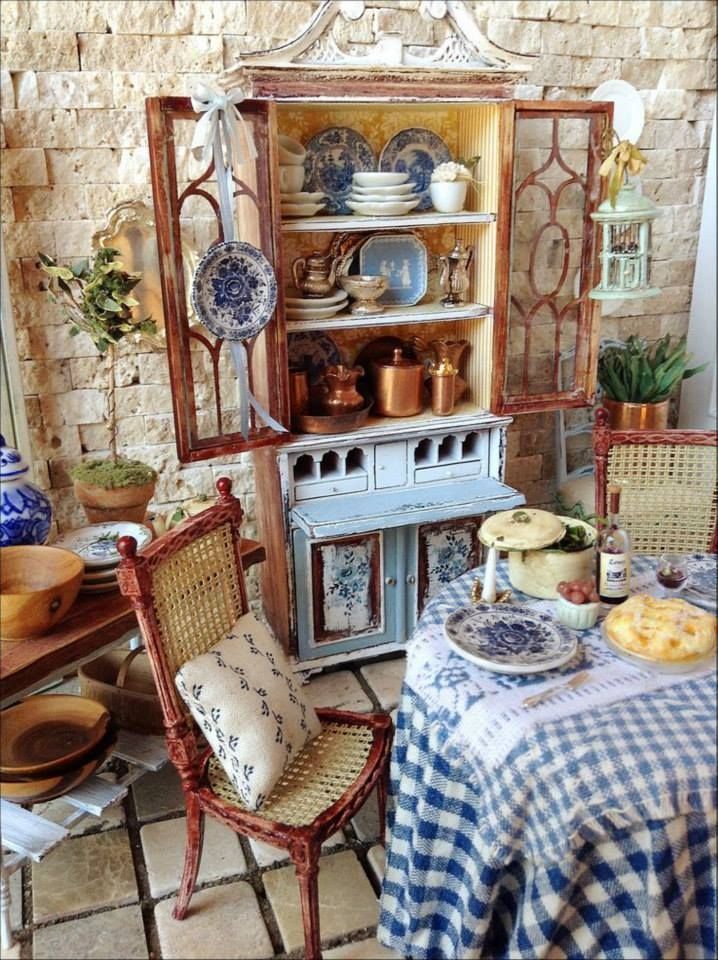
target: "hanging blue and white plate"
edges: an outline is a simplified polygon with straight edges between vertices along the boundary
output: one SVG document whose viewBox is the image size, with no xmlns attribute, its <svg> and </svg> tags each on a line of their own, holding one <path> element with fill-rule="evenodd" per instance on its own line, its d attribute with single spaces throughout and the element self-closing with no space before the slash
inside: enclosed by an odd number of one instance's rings
<svg viewBox="0 0 718 960">
<path fill-rule="evenodd" d="M 370 172 L 376 170 L 376 157 L 370 145 L 360 133 L 347 127 L 331 127 L 320 132 L 310 139 L 306 146 L 305 171 L 305 189 L 309 191 L 320 191 L 328 197 L 324 213 L 329 214 L 352 214 L 346 202 L 352 191 L 352 179 L 355 172 Z"/>
<path fill-rule="evenodd" d="M 566 663 L 575 655 L 578 643 L 574 634 L 547 614 L 541 613 L 528 607 L 484 604 L 455 610 L 445 621 L 445 632 L 449 644 L 458 655 L 489 671 L 506 674 L 530 674 L 555 669 Z"/>
<path fill-rule="evenodd" d="M 380 155 L 379 170 L 386 171 L 407 172 L 411 182 L 415 184 L 416 192 L 421 198 L 417 210 L 422 211 L 432 207 L 429 189 L 432 172 L 437 165 L 451 160 L 451 154 L 447 145 L 439 135 L 427 128 L 408 128 L 397 133 L 385 145 Z"/>
<path fill-rule="evenodd" d="M 192 288 L 192 303 L 200 321 L 216 336 L 230 341 L 247 340 L 257 336 L 270 320 L 276 306 L 277 294 L 276 278 L 271 265 L 261 250 L 251 244 L 240 241 L 226 241 L 211 247 L 200 261 L 195 271 Z"/>
</svg>

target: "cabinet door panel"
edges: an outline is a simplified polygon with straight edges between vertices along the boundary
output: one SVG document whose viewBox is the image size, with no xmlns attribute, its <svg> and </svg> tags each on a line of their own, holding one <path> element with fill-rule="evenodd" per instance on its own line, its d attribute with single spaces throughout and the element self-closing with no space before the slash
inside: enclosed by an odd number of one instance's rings
<svg viewBox="0 0 718 960">
<path fill-rule="evenodd" d="M 417 546 L 417 569 L 418 583 L 417 600 L 418 614 L 420 614 L 427 602 L 449 582 L 481 563 L 481 545 L 478 538 L 478 533 L 483 517 L 475 516 L 452 521 L 438 522 L 419 526 L 416 530 Z"/>
<path fill-rule="evenodd" d="M 396 632 L 396 593 L 397 589 L 395 531 L 377 531 L 358 535 L 318 541 L 309 540 L 301 531 L 294 531 L 295 579 L 298 619 L 298 651 L 301 659 L 310 659 L 393 640 Z"/>
<path fill-rule="evenodd" d="M 601 200 L 601 182 L 598 171 L 601 161 L 601 145 L 610 127 L 611 104 L 541 102 L 516 103 L 507 113 L 503 133 L 504 182 L 499 227 L 499 264 L 503 265 L 497 283 L 495 356 L 492 408 L 505 414 L 590 404 L 595 388 L 598 337 L 599 307 L 587 297 L 598 278 L 597 229 L 590 217 Z"/>
<path fill-rule="evenodd" d="M 150 98 L 146 105 L 161 284 L 178 453 L 181 462 L 195 461 L 281 442 L 282 436 L 264 425 L 252 412 L 249 439 L 240 433 L 237 380 L 227 345 L 189 315 L 184 273 L 183 231 L 191 230 L 193 244 L 200 255 L 223 236 L 213 162 L 205 170 L 191 157 L 190 146 L 198 117 L 187 98 Z M 243 180 L 234 175 L 237 238 L 260 248 L 270 263 L 276 263 L 279 216 L 270 189 L 270 172 L 277 168 L 274 104 L 246 99 L 238 109 L 254 140 L 258 155 L 257 161 L 237 167 Z M 286 340 L 283 327 L 283 292 L 280 283 L 275 316 L 257 338 L 247 344 L 250 357 L 250 382 L 253 393 L 280 423 L 287 423 L 288 399 L 286 392 Z"/>
</svg>

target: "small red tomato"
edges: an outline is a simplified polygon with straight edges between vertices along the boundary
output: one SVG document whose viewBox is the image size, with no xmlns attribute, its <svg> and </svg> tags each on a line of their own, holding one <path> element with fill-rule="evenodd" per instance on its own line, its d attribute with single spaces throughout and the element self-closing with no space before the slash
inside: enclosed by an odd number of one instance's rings
<svg viewBox="0 0 718 960">
<path fill-rule="evenodd" d="M 568 585 L 566 581 L 561 581 L 557 584 L 556 588 L 558 592 L 562 592 Z"/>
<path fill-rule="evenodd" d="M 600 598 L 598 594 L 595 590 L 590 593 L 589 598 L 588 598 L 590 602 L 598 602 Z"/>
<path fill-rule="evenodd" d="M 578 590 L 572 590 L 567 599 L 571 602 L 578 605 L 585 603 L 585 597 L 583 593 Z"/>
</svg>

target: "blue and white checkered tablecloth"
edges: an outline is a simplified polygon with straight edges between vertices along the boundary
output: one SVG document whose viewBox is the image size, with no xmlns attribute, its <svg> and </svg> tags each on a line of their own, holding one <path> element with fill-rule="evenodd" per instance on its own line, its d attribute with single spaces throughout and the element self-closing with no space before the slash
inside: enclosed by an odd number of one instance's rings
<svg viewBox="0 0 718 960">
<path fill-rule="evenodd" d="M 426 690 L 427 649 L 436 660 L 436 649 L 422 643 L 422 633 L 444 622 L 449 610 L 466 605 L 474 573 L 455 580 L 428 605 L 409 647 L 391 766 L 392 807 L 378 936 L 381 942 L 410 958 L 621 958 L 716 957 L 716 675 L 687 678 L 655 692 L 578 712 L 539 725 L 517 743 L 502 764 L 491 770 L 465 740 L 460 751 L 452 734 L 463 708 L 474 667 L 449 650 L 433 664 L 436 688 Z M 601 668 L 595 635 L 571 670 Z M 650 569 L 648 561 L 636 558 L 635 573 Z M 501 677 L 508 689 L 528 679 Z M 507 576 L 499 564 L 499 582 Z"/>
</svg>

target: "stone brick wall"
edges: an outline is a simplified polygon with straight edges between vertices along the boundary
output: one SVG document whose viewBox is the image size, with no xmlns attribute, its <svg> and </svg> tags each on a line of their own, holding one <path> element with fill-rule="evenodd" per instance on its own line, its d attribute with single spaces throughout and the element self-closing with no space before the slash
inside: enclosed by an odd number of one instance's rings
<svg viewBox="0 0 718 960">
<path fill-rule="evenodd" d="M 51 493 L 61 527 L 83 522 L 73 497 L 67 470 L 84 454 L 106 448 L 102 417 L 106 371 L 86 336 L 71 338 L 60 314 L 40 290 L 35 260 L 38 249 L 62 259 L 89 255 L 92 234 L 103 224 L 108 209 L 124 199 L 151 200 L 144 114 L 145 96 L 190 93 L 199 79 L 211 78 L 233 63 L 239 49 L 259 49 L 295 37 L 317 6 L 313 1 L 134 0 L 122 3 L 99 0 L 2 0 L 1 15 L 2 169 L 2 217 L 5 246 L 37 478 Z M 650 301 L 634 301 L 603 321 L 602 334 L 621 337 L 637 330 L 651 337 L 686 330 L 701 210 L 710 126 L 715 108 L 715 5 L 711 2 L 596 0 L 504 0 L 472 3 L 477 18 L 492 42 L 516 52 L 539 55 L 529 81 L 516 94 L 525 98 L 585 98 L 601 81 L 620 77 L 638 88 L 645 103 L 647 122 L 639 143 L 649 162 L 644 187 L 662 209 L 655 228 L 653 278 L 663 293 Z M 195 494 L 211 492 L 214 477 L 229 470 L 252 515 L 252 467 L 246 458 L 180 468 L 174 449 L 167 367 L 163 355 L 143 352 L 123 347 L 118 365 L 119 437 L 127 452 L 155 465 L 163 473 L 156 504 L 161 507 Z M 555 485 L 555 414 L 534 414 L 519 418 L 510 433 L 508 479 L 526 492 L 530 504 L 550 503 Z M 383 33 L 398 33 L 418 47 L 441 39 L 442 24 L 428 23 L 417 14 L 418 0 L 391 3 L 369 0 L 363 20 L 337 24 L 338 39 L 358 49 Z M 581 447 L 573 460 L 587 456 Z"/>
</svg>

